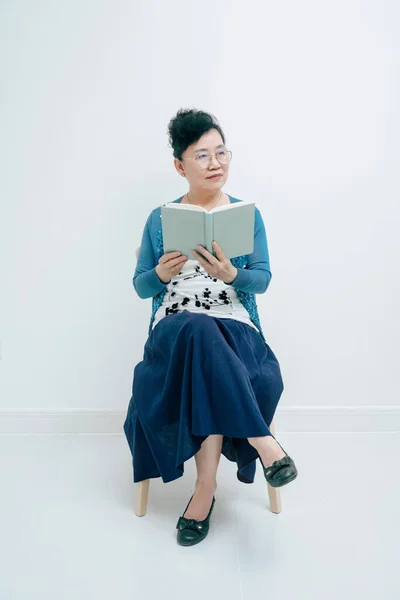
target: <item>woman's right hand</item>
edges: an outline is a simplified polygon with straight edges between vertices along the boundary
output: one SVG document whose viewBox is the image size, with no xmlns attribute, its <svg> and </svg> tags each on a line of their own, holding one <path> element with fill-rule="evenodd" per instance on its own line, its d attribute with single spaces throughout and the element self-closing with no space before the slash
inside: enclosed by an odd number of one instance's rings
<svg viewBox="0 0 400 600">
<path fill-rule="evenodd" d="M 162 282 L 166 284 L 170 281 L 172 277 L 178 274 L 185 263 L 187 262 L 188 258 L 187 256 L 183 255 L 179 251 L 175 251 L 164 254 L 159 260 L 159 263 L 156 267 L 156 272 L 159 278 Z"/>
</svg>

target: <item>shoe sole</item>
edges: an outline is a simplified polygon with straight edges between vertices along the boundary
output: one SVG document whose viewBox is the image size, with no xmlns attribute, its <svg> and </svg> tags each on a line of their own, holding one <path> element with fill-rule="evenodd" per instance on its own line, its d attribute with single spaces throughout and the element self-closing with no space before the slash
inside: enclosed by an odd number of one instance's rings
<svg viewBox="0 0 400 600">
<path fill-rule="evenodd" d="M 199 539 L 195 541 L 188 543 L 184 543 L 180 542 L 177 540 L 178 545 L 185 547 L 188 547 L 196 545 L 200 543 L 205 540 L 208 534 L 202 538 Z"/>
</svg>

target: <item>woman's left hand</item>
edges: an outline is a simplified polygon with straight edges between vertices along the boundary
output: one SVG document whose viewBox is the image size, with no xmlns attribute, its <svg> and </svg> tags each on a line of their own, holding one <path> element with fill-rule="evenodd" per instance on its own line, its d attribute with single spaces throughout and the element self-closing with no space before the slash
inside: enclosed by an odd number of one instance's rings
<svg viewBox="0 0 400 600">
<path fill-rule="evenodd" d="M 203 246 L 199 245 L 198 248 L 205 259 L 200 255 L 198 251 L 194 250 L 192 251 L 201 265 L 205 269 L 209 275 L 221 280 L 227 284 L 232 283 L 237 276 L 238 269 L 233 266 L 230 260 L 225 255 L 218 243 L 214 241 L 213 243 L 213 247 L 216 252 L 216 257 L 206 250 Z"/>
</svg>

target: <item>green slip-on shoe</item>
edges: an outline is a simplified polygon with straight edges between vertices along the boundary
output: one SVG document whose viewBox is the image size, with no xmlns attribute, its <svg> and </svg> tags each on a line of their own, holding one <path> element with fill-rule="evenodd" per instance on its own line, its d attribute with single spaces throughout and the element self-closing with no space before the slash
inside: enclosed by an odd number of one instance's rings
<svg viewBox="0 0 400 600">
<path fill-rule="evenodd" d="M 178 543 L 183 546 L 191 546 L 199 543 L 205 539 L 209 531 L 210 518 L 215 504 L 215 498 L 214 496 L 209 513 L 205 520 L 201 521 L 197 521 L 193 519 L 187 519 L 182 516 L 179 518 L 176 529 L 178 529 L 177 538 Z M 189 502 L 188 507 L 193 497 L 193 495 Z M 187 511 L 187 506 L 183 514 Z"/>
<path fill-rule="evenodd" d="M 279 460 L 273 462 L 273 464 L 269 467 L 265 467 L 261 461 L 263 468 L 265 478 L 269 485 L 273 487 L 281 487 L 291 482 L 297 477 L 298 473 L 297 469 L 293 460 L 290 456 L 287 455 Z"/>
<path fill-rule="evenodd" d="M 271 466 L 267 467 L 264 466 L 260 456 L 260 461 L 262 465 L 266 481 L 273 487 L 281 487 L 291 482 L 297 477 L 298 473 L 297 469 L 293 460 L 286 452 L 273 434 L 272 436 L 285 454 L 286 456 L 279 460 L 273 462 Z"/>
</svg>

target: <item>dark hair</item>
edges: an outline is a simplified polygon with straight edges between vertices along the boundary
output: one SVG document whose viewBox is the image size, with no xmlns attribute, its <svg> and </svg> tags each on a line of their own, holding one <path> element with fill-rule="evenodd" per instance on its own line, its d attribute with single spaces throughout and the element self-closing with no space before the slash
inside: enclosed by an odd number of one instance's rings
<svg viewBox="0 0 400 600">
<path fill-rule="evenodd" d="M 175 116 L 170 121 L 168 127 L 169 139 L 170 145 L 173 150 L 173 156 L 182 161 L 182 154 L 188 147 L 196 142 L 207 132 L 212 129 L 216 129 L 220 134 L 225 145 L 225 136 L 215 116 L 209 113 L 195 109 L 180 109 Z"/>
</svg>

